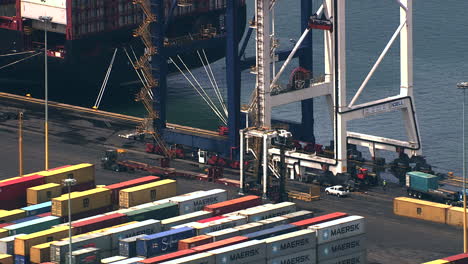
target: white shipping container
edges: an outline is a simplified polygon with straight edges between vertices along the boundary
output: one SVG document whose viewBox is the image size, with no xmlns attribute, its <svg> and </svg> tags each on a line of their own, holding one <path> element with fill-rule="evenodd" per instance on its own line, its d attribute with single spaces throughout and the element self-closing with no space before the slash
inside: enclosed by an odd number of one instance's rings
<svg viewBox="0 0 468 264">
<path fill-rule="evenodd" d="M 216 264 L 215 261 L 215 257 L 213 254 L 207 253 L 200 253 L 198 254 L 197 254 L 168 261 L 164 262 L 159 263 L 161 264 Z"/>
<path fill-rule="evenodd" d="M 326 243 L 365 233 L 365 221 L 364 217 L 358 216 L 349 216 L 347 217 L 315 225 L 309 227 L 309 229 L 316 230 L 317 234 L 317 243 L 320 244 Z"/>
<path fill-rule="evenodd" d="M 132 258 L 131 258 L 115 262 L 112 264 L 132 264 L 137 263 L 145 258 L 138 257 L 134 257 Z"/>
<path fill-rule="evenodd" d="M 254 240 L 249 241 L 209 251 L 207 252 L 214 254 L 216 263 L 229 264 L 250 263 L 254 261 L 261 260 L 259 263 L 264 263 L 266 251 L 266 245 L 264 241 Z"/>
<path fill-rule="evenodd" d="M 364 251 L 359 252 L 344 256 L 320 262 L 320 264 L 340 264 L 347 263 L 366 264 L 367 262 L 367 253 L 364 249 Z"/>
<path fill-rule="evenodd" d="M 66 9 L 62 8 L 55 7 L 42 5 L 34 3 L 25 2 L 21 2 L 21 13 L 22 17 L 31 19 L 40 20 L 39 17 L 42 16 L 52 16 L 52 23 L 66 25 L 67 23 L 67 14 Z"/>
<path fill-rule="evenodd" d="M 301 230 L 282 235 L 277 236 L 270 238 L 264 240 L 266 244 L 266 259 L 275 259 L 284 256 L 290 255 L 299 252 L 305 252 L 310 250 L 316 247 L 316 235 L 315 231 L 311 230 Z"/>
<path fill-rule="evenodd" d="M 243 216 L 233 216 L 225 218 L 206 223 L 198 223 L 192 227 L 194 227 L 197 231 L 197 235 L 202 235 L 213 232 L 237 226 L 243 225 L 247 223 L 247 218 Z"/>
<path fill-rule="evenodd" d="M 203 211 L 197 211 L 192 213 L 191 213 L 174 217 L 162 220 L 161 222 L 163 231 L 164 230 L 168 230 L 175 226 L 184 224 L 208 218 L 212 217 L 211 216 L 211 212 Z"/>
<path fill-rule="evenodd" d="M 234 229 L 238 230 L 239 231 L 239 235 L 244 235 L 250 233 L 256 232 L 266 228 L 262 224 L 258 222 L 253 222 L 255 223 L 250 223 L 234 227 Z"/>
<path fill-rule="evenodd" d="M 104 264 L 108 264 L 123 260 L 127 259 L 127 257 L 121 256 L 115 256 L 107 258 L 101 260 L 101 263 Z"/>
<path fill-rule="evenodd" d="M 364 251 L 366 248 L 366 239 L 365 235 L 360 235 L 358 236 L 350 237 L 345 239 L 337 240 L 326 244 L 318 245 L 317 250 L 317 261 L 320 263 L 325 260 L 329 260 L 334 259 L 356 253 Z"/>
<path fill-rule="evenodd" d="M 317 249 L 313 248 L 306 251 L 297 252 L 292 254 L 279 257 L 273 259 L 267 260 L 266 264 L 277 264 L 292 263 L 309 264 L 313 264 L 317 263 L 316 260 L 316 250 Z"/>
<path fill-rule="evenodd" d="M 295 203 L 289 202 L 281 202 L 283 203 L 274 204 L 270 204 L 264 205 L 264 208 L 259 208 L 258 210 L 254 209 L 249 209 L 244 212 L 240 213 L 240 214 L 248 217 L 248 221 L 251 222 L 255 222 L 270 218 L 276 217 L 277 216 L 281 216 L 286 214 L 291 213 L 296 211 L 296 207 Z"/>
<path fill-rule="evenodd" d="M 31 3 L 46 6 L 55 7 L 59 8 L 66 9 L 66 0 L 21 0 L 21 2 Z"/>
<path fill-rule="evenodd" d="M 26 234 L 19 234 L 17 235 L 11 236 L 0 239 L 0 254 L 5 254 L 14 255 L 14 242 L 16 237 L 21 236 Z"/>
<path fill-rule="evenodd" d="M 302 211 L 299 211 L 287 214 L 282 216 L 288 219 L 288 223 L 290 223 L 306 219 L 311 218 L 314 216 L 313 212 L 305 210 L 300 210 Z"/>
<path fill-rule="evenodd" d="M 93 247 L 100 248 L 102 251 L 101 257 L 104 258 L 106 257 L 106 252 L 110 253 L 111 247 L 110 249 L 111 242 L 109 234 L 101 233 L 84 235 L 72 240 L 72 250 L 77 250 L 83 248 L 89 247 Z M 65 258 L 69 248 L 69 240 L 64 240 L 52 244 L 50 249 L 51 251 L 51 261 L 58 263 L 65 263 Z"/>
<path fill-rule="evenodd" d="M 110 235 L 111 241 L 111 247 L 110 245 L 111 250 L 115 250 L 119 248 L 119 240 L 143 234 L 152 234 L 157 233 L 161 231 L 161 224 L 159 220 L 150 219 L 140 222 L 120 227 L 110 229 L 103 233 Z"/>
<path fill-rule="evenodd" d="M 236 236 L 240 235 L 239 230 L 238 230 L 234 228 L 229 228 L 218 231 L 205 234 L 212 237 L 214 241 L 218 241 L 222 240 Z"/>
<path fill-rule="evenodd" d="M 179 207 L 179 214 L 181 215 L 201 210 L 207 205 L 213 204 L 225 201 L 227 200 L 227 194 L 226 190 L 216 189 L 197 194 L 185 196 L 181 196 L 170 198 L 171 203 L 177 203 Z"/>
<path fill-rule="evenodd" d="M 288 219 L 282 216 L 278 216 L 276 217 L 265 219 L 257 222 L 255 223 L 259 223 L 263 225 L 264 229 L 272 228 L 273 227 L 284 224 L 288 224 L 289 223 Z"/>
</svg>

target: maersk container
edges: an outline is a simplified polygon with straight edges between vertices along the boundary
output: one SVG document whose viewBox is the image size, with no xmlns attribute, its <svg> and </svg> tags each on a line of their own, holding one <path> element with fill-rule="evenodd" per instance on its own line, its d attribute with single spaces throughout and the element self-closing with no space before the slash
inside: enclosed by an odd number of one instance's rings
<svg viewBox="0 0 468 264">
<path fill-rule="evenodd" d="M 136 257 L 136 245 L 137 239 L 144 237 L 147 234 L 143 234 L 141 235 L 135 236 L 119 240 L 119 255 L 122 256 L 129 258 L 130 257 Z"/>
<path fill-rule="evenodd" d="M 141 222 L 120 227 L 111 229 L 105 232 L 105 233 L 110 235 L 111 245 L 111 251 L 117 251 L 119 247 L 119 240 L 144 234 L 148 234 L 146 235 L 157 233 L 161 231 L 161 225 L 159 220 L 149 219 L 151 220 L 146 220 Z"/>
<path fill-rule="evenodd" d="M 215 259 L 215 255 L 214 255 L 210 253 L 201 253 L 197 254 L 168 261 L 162 262 L 159 264 L 216 264 Z"/>
<path fill-rule="evenodd" d="M 8 230 L 10 235 L 23 234 L 29 234 L 40 231 L 48 229 L 55 225 L 60 223 L 61 221 L 59 217 L 53 216 L 49 216 L 41 218 L 40 218 L 30 221 L 12 225 L 5 227 L 4 228 L 4 229 Z"/>
<path fill-rule="evenodd" d="M 336 240 L 332 242 L 323 244 L 319 244 L 317 248 L 317 258 L 318 264 L 325 260 L 329 260 L 356 253 L 361 252 L 366 249 L 366 235 L 358 235 L 360 236 L 355 236 L 344 239 Z"/>
<path fill-rule="evenodd" d="M 264 262 L 266 251 L 266 245 L 264 241 L 253 240 L 213 250 L 207 252 L 215 255 L 215 263 L 232 264 L 247 263 L 260 262 Z"/>
<path fill-rule="evenodd" d="M 278 216 L 276 217 L 270 218 L 259 221 L 253 223 L 258 223 L 262 225 L 263 227 L 263 229 L 268 229 L 276 226 L 290 223 L 287 218 L 286 218 L 282 216 Z"/>
<path fill-rule="evenodd" d="M 125 212 L 127 216 L 129 221 L 141 221 L 149 219 L 153 219 L 160 220 L 167 219 L 173 217 L 178 216 L 179 212 L 177 204 L 167 203 L 164 204 L 151 206 L 143 209 Z"/>
<path fill-rule="evenodd" d="M 300 210 L 302 211 L 299 211 L 283 215 L 282 217 L 287 218 L 289 223 L 300 221 L 306 219 L 312 218 L 314 215 L 314 213 L 310 211 L 304 210 Z"/>
<path fill-rule="evenodd" d="M 276 236 L 271 238 L 265 239 L 266 247 L 266 259 L 275 259 L 284 256 L 290 255 L 297 252 L 304 252 L 312 249 L 316 247 L 316 235 L 315 231 L 311 230 L 302 230 L 298 231 Z"/>
<path fill-rule="evenodd" d="M 104 258 L 106 259 L 101 259 L 101 263 L 104 264 L 106 264 L 115 263 L 115 262 L 127 259 L 127 257 L 121 256 L 112 256 L 114 257 Z"/>
<path fill-rule="evenodd" d="M 289 202 L 284 202 L 276 204 L 266 205 L 262 208 L 256 209 L 249 209 L 244 212 L 240 213 L 240 214 L 248 217 L 248 221 L 251 222 L 258 222 L 258 221 L 279 216 L 280 216 L 291 213 L 296 211 L 296 207 L 295 203 Z"/>
<path fill-rule="evenodd" d="M 179 214 L 181 215 L 201 210 L 207 205 L 209 205 L 225 201 L 227 200 L 227 191 L 220 189 L 216 189 L 208 191 L 202 193 L 191 196 L 183 196 L 171 198 L 170 201 L 179 205 Z"/>
<path fill-rule="evenodd" d="M 133 257 L 135 258 L 130 258 L 118 261 L 113 263 L 114 264 L 135 264 L 144 259 L 145 258 L 139 257 Z"/>
<path fill-rule="evenodd" d="M 50 201 L 47 202 L 46 202 L 21 208 L 21 210 L 23 210 L 25 211 L 27 216 L 33 216 L 44 213 L 51 212 L 51 211 L 52 202 Z"/>
<path fill-rule="evenodd" d="M 100 249 L 104 252 L 110 252 L 110 244 L 111 246 L 110 237 L 108 234 L 100 233 L 85 235 L 76 238 L 72 238 L 72 250 L 76 250 L 89 247 L 95 247 Z M 69 240 L 64 240 L 58 242 L 51 245 L 51 260 L 56 263 L 65 263 L 65 259 L 67 255 L 69 247 Z M 104 258 L 105 253 L 100 257 Z"/>
<path fill-rule="evenodd" d="M 427 192 L 430 189 L 438 189 L 438 180 L 439 180 L 437 176 L 421 172 L 416 171 L 406 172 L 406 186 L 409 188 L 419 191 L 423 192 Z"/>
<path fill-rule="evenodd" d="M 336 264 L 347 263 L 366 264 L 367 262 L 367 253 L 365 249 L 364 251 L 362 251 L 351 254 L 336 258 L 320 262 L 320 264 Z"/>
<path fill-rule="evenodd" d="M 162 254 L 171 252 L 176 251 L 178 246 L 178 242 L 183 239 L 196 236 L 196 230 L 192 228 L 186 227 L 182 227 L 184 228 L 175 229 L 151 235 L 148 235 L 137 240 L 137 255 L 139 256 L 150 257 Z"/>
<path fill-rule="evenodd" d="M 211 212 L 203 211 L 198 211 L 191 213 L 174 217 L 162 220 L 161 222 L 163 230 L 168 230 L 175 226 L 185 224 L 191 222 L 195 222 L 199 220 L 204 219 L 211 217 Z"/>
<path fill-rule="evenodd" d="M 306 219 L 291 223 L 293 225 L 295 225 L 302 229 L 307 228 L 310 226 L 322 223 L 329 221 L 346 217 L 349 214 L 340 212 L 336 212 L 334 213 Z"/>
<path fill-rule="evenodd" d="M 262 200 L 259 196 L 249 195 L 247 196 L 242 197 L 235 199 L 229 200 L 222 202 L 210 205 L 205 206 L 203 210 L 212 212 L 214 216 L 221 215 L 249 208 L 260 205 L 262 204 Z"/>
<path fill-rule="evenodd" d="M 320 244 L 326 243 L 365 233 L 365 222 L 364 217 L 358 216 L 349 216 L 344 218 L 331 221 L 309 227 L 309 229 L 316 231 L 317 237 L 317 243 Z"/>
<path fill-rule="evenodd" d="M 139 263 L 148 264 L 154 264 L 163 262 L 176 259 L 187 256 L 195 254 L 195 251 L 188 249 L 186 250 L 179 250 L 175 252 L 161 255 L 156 257 L 148 258 L 139 262 Z"/>
<path fill-rule="evenodd" d="M 100 256 L 100 250 L 99 248 L 89 247 L 90 248 L 86 248 L 78 250 L 72 252 L 72 264 L 99 264 L 101 259 Z M 66 258 L 65 264 L 70 264 L 69 262 L 69 258 Z"/>
<path fill-rule="evenodd" d="M 237 236 L 241 235 L 239 231 L 240 230 L 238 230 L 234 228 L 229 228 L 221 230 L 215 232 L 211 232 L 206 234 L 207 236 L 212 237 L 213 242 L 214 241 L 218 241 Z"/>
<path fill-rule="evenodd" d="M 0 254 L 5 254 L 14 255 L 14 247 L 15 239 L 16 237 L 24 235 L 25 234 L 19 234 L 17 235 L 11 236 L 0 239 Z"/>
<path fill-rule="evenodd" d="M 16 220 L 10 222 L 10 225 L 15 224 L 17 224 L 30 221 L 41 218 L 37 216 L 30 216 L 28 217 L 27 217 Z M 7 224 L 6 226 L 8 226 Z"/>
<path fill-rule="evenodd" d="M 29 257 L 20 255 L 15 255 L 14 258 L 14 263 L 17 264 L 30 264 L 30 261 Z"/>
<path fill-rule="evenodd" d="M 267 229 L 266 229 L 248 234 L 243 235 L 250 239 L 264 239 L 280 235 L 298 230 L 299 228 L 296 226 L 288 224 L 284 224 L 286 225 L 282 225 Z"/>
<path fill-rule="evenodd" d="M 306 251 L 304 251 L 293 253 L 289 255 L 283 255 L 276 258 L 267 260 L 266 264 L 279 264 L 290 263 L 311 264 L 316 264 L 316 250 L 315 248 L 311 248 Z"/>
</svg>

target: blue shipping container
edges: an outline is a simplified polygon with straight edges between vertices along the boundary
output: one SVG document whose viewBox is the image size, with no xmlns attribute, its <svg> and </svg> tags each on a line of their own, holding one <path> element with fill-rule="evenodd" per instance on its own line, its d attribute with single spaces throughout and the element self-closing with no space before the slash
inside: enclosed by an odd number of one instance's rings
<svg viewBox="0 0 468 264">
<path fill-rule="evenodd" d="M 285 225 L 281 225 L 271 228 L 255 232 L 244 235 L 245 237 L 249 238 L 249 240 L 255 239 L 260 240 L 288 233 L 299 230 L 299 227 L 294 225 L 288 224 L 283 224 Z"/>
<path fill-rule="evenodd" d="M 30 264 L 30 261 L 29 256 L 25 257 L 27 256 L 18 255 L 14 255 L 14 263 L 17 264 Z"/>
<path fill-rule="evenodd" d="M 30 217 L 22 218 L 17 220 L 11 221 L 11 223 L 15 223 L 16 224 L 25 222 L 33 220 L 40 218 L 41 217 L 35 216 L 28 216 Z"/>
<path fill-rule="evenodd" d="M 119 240 L 119 255 L 122 256 L 131 258 L 132 257 L 136 257 L 136 245 L 137 239 L 146 236 L 145 234 L 141 235 L 140 235 L 123 239 Z"/>
<path fill-rule="evenodd" d="M 26 215 L 29 216 L 34 216 L 40 214 L 51 212 L 52 201 L 49 201 L 47 202 L 46 202 L 38 204 L 25 207 L 24 207 L 20 209 L 26 211 Z"/>
<path fill-rule="evenodd" d="M 137 244 L 136 250 L 138 256 L 151 257 L 171 252 L 177 251 L 178 247 L 178 242 L 183 239 L 190 238 L 196 236 L 196 229 L 188 227 L 183 227 L 151 235 L 148 235 L 137 239 Z"/>
</svg>

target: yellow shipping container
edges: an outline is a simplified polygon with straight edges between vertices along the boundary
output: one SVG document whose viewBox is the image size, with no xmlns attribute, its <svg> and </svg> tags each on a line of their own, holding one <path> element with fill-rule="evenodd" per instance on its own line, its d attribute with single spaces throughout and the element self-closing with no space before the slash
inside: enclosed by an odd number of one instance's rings
<svg viewBox="0 0 468 264">
<path fill-rule="evenodd" d="M 0 212 L 0 223 L 8 223 L 12 221 L 20 219 L 26 217 L 26 213 L 24 210 L 18 209 L 13 210 Z"/>
<path fill-rule="evenodd" d="M 436 260 L 424 263 L 422 264 L 446 264 L 451 262 L 445 260 L 439 259 L 440 260 Z"/>
<path fill-rule="evenodd" d="M 4 254 L 0 254 L 0 264 L 13 264 L 14 262 L 14 257 L 12 255 Z"/>
<path fill-rule="evenodd" d="M 457 226 L 462 226 L 463 224 L 463 208 L 461 207 L 454 207 L 456 206 L 452 207 L 447 210 L 447 214 L 446 223 L 450 225 Z"/>
<path fill-rule="evenodd" d="M 15 255 L 28 256 L 31 247 L 35 245 L 57 240 L 68 237 L 68 227 L 64 226 L 64 227 L 53 228 L 43 231 L 21 236 L 15 238 L 14 245 L 15 245 L 14 249 Z M 72 236 L 73 234 L 73 228 L 72 230 Z"/>
<path fill-rule="evenodd" d="M 0 238 L 8 237 L 9 235 L 9 231 L 5 229 L 0 229 Z"/>
<path fill-rule="evenodd" d="M 93 164 L 85 163 L 75 165 L 59 169 L 48 171 L 44 171 L 37 173 L 40 175 L 45 176 L 46 183 L 53 183 L 62 184 L 62 180 L 67 179 L 69 174 L 71 174 L 78 184 L 90 182 L 94 182 L 95 178 L 95 169 Z"/>
<path fill-rule="evenodd" d="M 75 214 L 92 210 L 109 206 L 111 205 L 111 190 L 104 188 L 97 188 L 82 192 L 75 192 L 71 193 L 71 201 L 72 215 Z M 63 216 L 68 215 L 68 193 L 61 196 L 52 199 L 52 210 L 51 208 L 52 215 L 59 216 Z"/>
<path fill-rule="evenodd" d="M 56 242 L 58 241 L 53 241 L 49 242 L 33 246 L 30 250 L 30 262 L 33 263 L 37 263 L 35 264 L 46 262 L 50 262 L 50 248 L 51 244 Z"/>
<path fill-rule="evenodd" d="M 415 218 L 425 220 L 441 223 L 446 223 L 446 219 L 447 211 L 451 206 L 443 204 L 425 201 L 411 198 L 403 197 L 398 197 L 394 199 L 394 213 L 397 215 Z"/>
<path fill-rule="evenodd" d="M 176 195 L 177 191 L 176 181 L 174 180 L 167 179 L 159 181 L 141 185 L 121 190 L 119 193 L 119 204 L 121 208 L 127 208 L 145 203 L 167 198 L 171 197 Z"/>
<path fill-rule="evenodd" d="M 32 205 L 50 201 L 53 198 L 61 196 L 62 192 L 62 187 L 60 184 L 54 183 L 49 183 L 47 184 L 41 185 L 33 187 L 27 189 L 27 204 Z"/>
</svg>

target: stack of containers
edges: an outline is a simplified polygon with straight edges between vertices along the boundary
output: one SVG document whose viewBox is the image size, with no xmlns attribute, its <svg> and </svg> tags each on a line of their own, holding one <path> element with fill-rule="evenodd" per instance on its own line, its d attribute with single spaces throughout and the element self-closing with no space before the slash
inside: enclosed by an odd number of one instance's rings
<svg viewBox="0 0 468 264">
<path fill-rule="evenodd" d="M 360 216 L 349 216 L 343 218 L 310 226 L 308 229 L 316 232 L 317 240 L 317 259 L 318 263 L 339 259 L 354 259 L 356 254 L 360 254 L 365 256 L 366 244 L 365 234 L 366 230 L 364 218 Z"/>
<path fill-rule="evenodd" d="M 214 263 L 232 264 L 247 263 L 260 263 L 264 262 L 265 257 L 266 253 L 266 244 L 264 241 L 256 240 L 252 240 L 250 241 L 244 242 L 206 252 L 214 255 L 210 256 L 206 256 L 206 260 L 215 259 Z"/>
<path fill-rule="evenodd" d="M 82 249 L 78 250 L 72 252 L 72 263 L 78 264 L 79 263 L 95 264 L 99 264 L 101 259 L 100 253 L 100 249 L 92 247 Z"/>
<path fill-rule="evenodd" d="M 45 213 L 51 212 L 51 210 L 52 202 L 50 201 L 46 202 L 45 202 L 38 204 L 32 205 L 25 207 L 21 208 L 22 211 L 23 209 L 26 213 L 26 216 L 33 216 Z"/>
<path fill-rule="evenodd" d="M 62 187 L 60 184 L 54 183 L 46 183 L 48 184 L 38 185 L 40 186 L 31 187 L 27 189 L 27 203 L 28 205 L 32 205 L 39 204 L 44 202 L 51 201 L 51 199 L 60 196 L 62 193 Z"/>
<path fill-rule="evenodd" d="M 61 167 L 46 171 L 39 172 L 38 175 L 45 176 L 45 183 L 51 183 L 62 184 L 63 180 L 67 179 L 68 177 L 72 177 L 76 180 L 76 184 L 72 188 L 73 191 L 82 191 L 90 189 L 95 187 L 95 168 L 93 164 L 85 163 L 80 164 Z M 62 193 L 66 193 L 68 190 L 65 189 L 68 187 L 63 187 Z"/>
<path fill-rule="evenodd" d="M 48 229 L 57 224 L 61 223 L 61 221 L 59 217 L 53 216 L 47 216 L 30 221 L 12 225 L 7 226 L 2 229 L 8 230 L 10 237 L 11 235 L 22 234 L 30 234 L 36 232 L 37 232 Z"/>
<path fill-rule="evenodd" d="M 276 204 L 267 204 L 239 211 L 234 212 L 227 214 L 228 216 L 233 215 L 240 215 L 248 217 L 248 222 L 257 222 L 266 219 L 284 215 L 289 213 L 296 212 L 296 205 L 291 202 L 284 202 Z"/>
<path fill-rule="evenodd" d="M 100 215 L 96 217 L 93 217 L 89 219 L 84 219 L 77 221 L 72 222 L 72 226 L 75 230 L 75 234 L 81 234 L 117 225 L 127 222 L 127 218 L 125 214 L 117 213 L 106 215 Z"/>
<path fill-rule="evenodd" d="M 176 229 L 182 227 L 190 227 L 195 229 L 197 235 L 202 235 L 213 232 L 246 224 L 247 222 L 247 217 L 238 215 L 235 215 L 213 221 L 205 223 L 201 223 L 195 222 L 185 224 L 178 226 L 172 227 L 172 229 Z"/>
<path fill-rule="evenodd" d="M 205 206 L 203 210 L 211 212 L 213 216 L 216 216 L 242 210 L 248 208 L 254 207 L 262 204 L 262 199 L 258 196 L 250 195 L 239 198 L 222 202 L 217 203 Z"/>
<path fill-rule="evenodd" d="M 112 257 L 101 259 L 101 263 L 104 264 L 114 263 L 115 262 L 127 259 L 127 257 L 121 256 L 114 256 Z"/>
<path fill-rule="evenodd" d="M 119 194 L 120 190 L 121 190 L 133 187 L 140 185 L 158 181 L 160 178 L 156 176 L 145 176 L 147 177 L 142 177 L 140 178 L 127 181 L 114 184 L 103 187 L 104 188 L 111 190 L 112 194 L 111 195 L 111 201 L 115 208 L 113 209 L 118 209 L 119 201 Z"/>
<path fill-rule="evenodd" d="M 164 254 L 172 252 L 177 251 L 178 247 L 178 243 L 180 240 L 196 236 L 196 231 L 194 228 L 186 227 L 179 228 L 151 235 L 148 235 L 138 239 L 136 244 L 137 252 L 137 256 L 142 256 L 146 258 Z"/>
<path fill-rule="evenodd" d="M 119 196 L 119 204 L 121 208 L 127 208 L 138 205 L 171 197 L 176 195 L 176 190 L 177 188 L 176 181 L 167 179 L 151 183 L 141 185 L 121 190 L 120 189 Z"/>
<path fill-rule="evenodd" d="M 136 257 L 136 243 L 138 239 L 143 237 L 147 235 L 137 235 L 139 236 L 135 236 L 119 240 L 119 255 L 127 258 L 134 257 Z"/>
<path fill-rule="evenodd" d="M 178 250 L 183 250 L 188 249 L 201 245 L 211 243 L 213 242 L 213 237 L 208 235 L 202 235 L 194 237 L 185 239 L 179 241 L 178 246 Z"/>
<path fill-rule="evenodd" d="M 6 254 L 13 255 L 15 254 L 14 249 L 15 238 L 19 236 L 25 235 L 23 234 L 18 234 L 20 235 L 16 235 L 7 237 L 0 239 L 0 254 Z"/>
<path fill-rule="evenodd" d="M 175 197 L 169 199 L 170 202 L 178 204 L 179 208 L 179 214 L 182 215 L 202 210 L 205 206 L 218 203 L 223 202 L 227 200 L 227 194 L 226 190 L 218 189 L 211 190 L 195 194 L 196 195 L 183 195 Z"/>
<path fill-rule="evenodd" d="M 0 209 L 7 209 L 9 210 L 26 206 L 26 193 L 28 188 L 44 184 L 46 179 L 40 175 L 31 175 L 12 179 L 0 182 L 0 201 L 2 201 L 0 204 Z"/>
<path fill-rule="evenodd" d="M 89 216 L 109 211 L 111 208 L 111 191 L 107 189 L 103 188 L 97 188 L 86 191 L 80 192 L 75 192 L 71 193 L 71 209 L 72 219 L 78 219 Z M 59 197 L 52 199 L 52 215 L 60 217 L 65 221 L 68 219 L 68 193 Z"/>
<path fill-rule="evenodd" d="M 266 264 L 289 263 L 316 263 L 316 235 L 315 231 L 306 229 L 270 238 L 264 240 L 266 244 Z"/>
<path fill-rule="evenodd" d="M 193 222 L 211 217 L 212 213 L 211 212 L 203 211 L 198 211 L 191 213 L 169 218 L 161 221 L 163 228 L 163 230 L 168 230 L 175 226 L 185 224 L 191 222 Z"/>
<path fill-rule="evenodd" d="M 37 264 L 47 262 L 49 262 L 51 258 L 50 256 L 51 250 L 50 251 L 51 244 L 58 242 L 59 241 L 53 241 L 45 243 L 36 245 L 30 248 L 30 262 L 33 263 Z"/>
<path fill-rule="evenodd" d="M 12 255 L 6 254 L 0 254 L 0 263 L 5 264 L 13 264 L 14 262 L 14 257 Z"/>
</svg>

